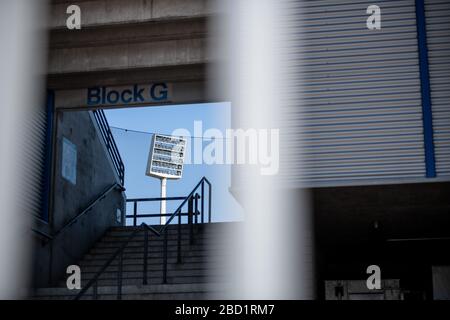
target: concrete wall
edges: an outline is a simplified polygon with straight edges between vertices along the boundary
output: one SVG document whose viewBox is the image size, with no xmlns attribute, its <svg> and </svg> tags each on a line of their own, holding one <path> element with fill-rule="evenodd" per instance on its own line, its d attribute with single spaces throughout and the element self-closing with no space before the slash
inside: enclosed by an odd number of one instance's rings
<svg viewBox="0 0 450 320">
<path fill-rule="evenodd" d="M 54 153 L 54 170 L 52 194 L 52 206 L 49 226 L 53 235 L 84 209 L 101 194 L 117 181 L 109 156 L 105 151 L 92 119 L 87 111 L 77 112 L 57 112 L 56 121 L 57 128 Z M 122 210 L 122 222 L 124 217 L 125 198 L 123 192 L 117 190 L 113 190 L 91 210 L 52 241 L 47 243 L 37 241 L 35 248 L 36 259 L 35 270 L 35 287 L 47 286 L 61 279 L 68 265 L 76 263 L 103 234 L 109 227 L 122 224 L 116 220 L 117 209 Z M 76 185 L 62 177 L 62 149 L 63 137 L 69 140 L 76 146 L 77 154 Z"/>
<path fill-rule="evenodd" d="M 122 1 L 100 0 L 83 0 L 75 2 L 68 0 L 52 0 L 51 13 L 50 28 L 65 28 L 68 15 L 66 13 L 67 7 L 72 4 L 78 4 L 81 10 L 82 27 L 90 27 L 114 24 L 135 23 L 140 23 L 158 20 L 179 19 L 194 17 L 205 16 L 213 13 L 208 0 L 130 0 Z"/>
<path fill-rule="evenodd" d="M 142 69 L 181 67 L 204 63 L 208 60 L 206 47 L 208 7 L 205 0 L 181 0 L 144 1 L 140 0 L 122 1 L 96 1 L 81 1 L 81 30 L 69 30 L 64 26 L 67 18 L 66 9 L 71 2 L 63 1 L 54 2 L 51 8 L 52 13 L 50 17 L 51 26 L 49 41 L 48 66 L 47 70 L 50 77 L 50 84 L 58 85 L 54 78 L 64 78 L 74 73 L 82 73 L 109 72 L 131 69 L 138 71 Z M 185 71 L 178 76 L 179 80 L 184 80 L 186 75 Z M 198 76 L 195 72 L 190 76 Z"/>
<path fill-rule="evenodd" d="M 54 1 L 50 18 L 51 24 L 49 35 L 49 42 L 47 76 L 47 87 L 56 90 L 68 90 L 57 103 L 57 107 L 84 108 L 85 92 L 79 93 L 76 89 L 85 89 L 91 86 L 109 86 L 152 83 L 156 81 L 170 83 L 173 88 L 173 98 L 166 102 L 171 104 L 200 103 L 213 99 L 206 96 L 207 66 L 211 60 L 208 48 L 208 21 L 209 13 L 205 0 L 126 1 L 80 1 L 82 13 L 82 30 L 69 30 L 63 26 L 66 18 L 65 7 L 71 2 L 63 1 Z M 81 103 L 73 103 L 73 97 L 81 98 Z"/>
</svg>

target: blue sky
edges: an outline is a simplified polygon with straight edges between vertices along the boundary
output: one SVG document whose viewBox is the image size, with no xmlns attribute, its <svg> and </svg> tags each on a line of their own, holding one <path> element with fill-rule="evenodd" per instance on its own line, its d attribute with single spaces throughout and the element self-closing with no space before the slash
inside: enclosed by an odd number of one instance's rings
<svg viewBox="0 0 450 320">
<path fill-rule="evenodd" d="M 105 110 L 106 115 L 125 165 L 125 185 L 127 198 L 148 198 L 160 196 L 160 183 L 159 179 L 146 176 L 145 172 L 152 133 L 171 134 L 175 129 L 184 128 L 188 130 L 194 135 L 194 121 L 202 121 L 204 131 L 209 128 L 216 128 L 225 133 L 225 129 L 230 127 L 230 103 L 209 103 L 201 104 L 113 109 Z M 212 183 L 213 187 L 212 211 L 213 221 L 234 221 L 242 218 L 242 209 L 229 192 L 230 182 L 230 165 L 187 164 L 184 168 L 182 180 L 167 180 L 167 196 L 186 196 L 203 176 L 207 177 Z M 140 204 L 139 213 L 159 213 L 159 202 Z M 167 205 L 168 212 L 173 212 L 181 201 L 170 201 Z M 141 221 L 154 224 L 159 222 L 155 219 L 142 219 Z M 197 136 L 188 140 L 188 149 L 193 140 L 202 138 Z M 204 146 L 211 142 L 207 139 L 202 139 L 204 145 Z M 131 210 L 131 204 L 126 209 Z M 128 131 L 116 128 L 128 129 Z"/>
</svg>

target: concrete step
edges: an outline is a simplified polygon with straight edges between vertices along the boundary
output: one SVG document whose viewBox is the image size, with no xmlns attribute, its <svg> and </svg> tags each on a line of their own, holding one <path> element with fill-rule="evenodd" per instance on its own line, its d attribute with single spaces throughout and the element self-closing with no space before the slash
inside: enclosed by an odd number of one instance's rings
<svg viewBox="0 0 450 320">
<path fill-rule="evenodd" d="M 239 227 L 240 223 L 232 222 L 227 222 L 223 223 L 199 224 L 194 224 L 194 231 L 199 234 L 203 234 L 207 236 L 225 235 Z M 144 235 L 143 229 L 139 227 L 126 226 L 124 227 L 113 227 L 108 230 L 106 236 L 121 236 L 123 237 L 128 236 L 137 229 L 140 231 L 136 234 L 140 236 Z M 178 225 L 171 225 L 165 230 L 168 232 L 168 236 L 172 236 L 178 234 Z M 190 225 L 186 224 L 181 224 L 181 230 L 182 234 L 189 234 L 190 230 Z M 149 235 L 155 237 L 157 236 L 149 231 Z M 159 231 L 160 226 L 154 226 L 155 229 Z"/>
<path fill-rule="evenodd" d="M 219 256 L 220 255 L 192 255 L 189 253 L 182 256 L 182 264 L 191 263 L 213 263 L 222 264 L 228 260 L 227 255 L 223 254 Z M 89 259 L 81 260 L 78 265 L 82 268 L 86 266 L 103 266 L 108 260 L 110 255 L 101 257 L 99 256 L 94 256 L 93 259 Z M 128 258 L 124 255 L 123 265 L 143 265 L 143 256 L 139 255 L 138 257 L 134 258 Z M 162 257 L 153 258 L 155 257 L 149 257 L 147 261 L 149 265 L 160 265 L 164 262 Z M 175 254 L 174 256 L 168 257 L 168 265 L 175 264 L 178 262 Z M 115 258 L 111 263 L 111 265 L 118 265 L 119 258 Z"/>
<path fill-rule="evenodd" d="M 225 235 L 209 234 L 198 232 L 194 232 L 192 236 L 194 241 L 203 242 L 214 242 L 214 243 L 226 241 Z M 99 240 L 102 242 L 123 242 L 129 239 L 130 234 L 111 234 L 107 233 Z M 149 236 L 149 242 L 163 242 L 165 236 Z M 131 238 L 130 241 L 144 241 L 144 234 L 138 233 Z M 172 233 L 167 235 L 167 239 L 170 241 L 176 241 L 178 238 L 178 233 Z M 181 236 L 182 241 L 186 241 L 190 239 L 190 233 L 182 233 Z"/>
<path fill-rule="evenodd" d="M 123 241 L 127 240 L 128 236 L 126 235 L 114 235 L 107 234 L 101 238 L 100 242 L 110 242 Z M 210 236 L 203 233 L 194 233 L 193 236 L 194 239 L 200 241 L 206 241 L 204 240 L 213 241 L 219 237 Z M 164 236 L 160 237 L 154 236 L 149 236 L 149 242 L 163 242 Z M 131 241 L 139 241 L 144 242 L 144 235 L 138 234 L 131 239 Z M 178 234 L 171 234 L 167 236 L 169 241 L 176 241 L 178 238 Z M 189 240 L 191 234 L 187 233 L 181 234 L 181 240 L 185 241 Z"/>
<path fill-rule="evenodd" d="M 112 236 L 104 235 L 99 241 L 99 243 L 125 243 L 128 239 L 128 243 L 137 242 L 144 242 L 144 237 L 137 234 L 134 238 L 129 239 L 125 236 Z M 218 236 L 208 236 L 201 234 L 195 234 L 194 232 L 192 239 L 193 242 L 204 243 L 227 243 L 226 238 Z M 155 244 L 164 242 L 164 237 L 158 237 L 149 237 L 149 243 L 155 243 Z M 178 235 L 172 235 L 167 238 L 168 242 L 173 242 L 178 241 Z M 190 242 L 190 236 L 188 235 L 181 235 L 181 242 Z"/>
<path fill-rule="evenodd" d="M 222 240 L 228 234 L 221 234 L 206 232 L 199 230 L 194 229 L 193 238 L 198 239 L 203 239 L 216 240 L 214 239 Z M 107 232 L 102 238 L 102 240 L 110 240 L 114 241 L 119 240 L 125 240 L 130 237 L 131 233 L 125 232 Z M 139 232 L 134 235 L 131 239 L 133 240 L 138 239 L 143 242 L 145 236 L 143 232 Z M 159 236 L 154 235 L 149 233 L 149 240 L 160 240 L 164 239 L 165 235 Z M 178 232 L 170 232 L 166 235 L 169 240 L 178 238 Z M 186 230 L 186 231 L 181 232 L 181 238 L 186 239 L 190 238 L 190 232 Z"/>
<path fill-rule="evenodd" d="M 191 244 L 189 239 L 181 239 L 180 244 L 184 247 L 188 247 L 192 245 L 208 247 L 220 247 L 222 243 L 210 241 L 202 239 L 193 239 Z M 124 241 L 105 241 L 103 240 L 98 242 L 92 249 L 114 248 L 118 248 L 126 242 Z M 164 248 L 164 240 L 148 240 L 148 248 Z M 132 248 L 136 247 L 143 248 L 145 244 L 145 241 L 134 240 L 127 243 L 127 248 Z M 167 240 L 167 247 L 178 247 L 178 240 L 176 239 Z"/>
<path fill-rule="evenodd" d="M 212 238 L 193 237 L 192 241 L 187 237 L 180 239 L 182 245 L 187 245 L 194 244 L 208 246 L 223 246 L 230 242 L 222 239 Z M 94 247 L 101 247 L 114 246 L 118 247 L 122 245 L 127 241 L 118 239 L 110 239 L 102 239 L 97 242 Z M 165 241 L 161 238 L 150 238 L 147 245 L 155 247 L 158 246 L 163 247 Z M 128 242 L 127 242 L 127 246 L 144 246 L 144 238 L 134 238 Z M 167 245 L 170 246 L 174 246 L 178 244 L 178 239 L 175 237 L 171 238 L 168 238 Z"/>
<path fill-rule="evenodd" d="M 122 299 L 132 299 L 134 300 L 147 299 L 203 299 L 209 295 L 221 290 L 222 284 L 218 283 L 190 283 L 188 284 L 164 284 L 142 285 L 126 285 L 122 286 Z M 41 300 L 56 299 L 67 300 L 71 300 L 78 294 L 79 290 L 69 290 L 65 288 L 44 288 L 40 289 L 37 289 L 34 296 L 34 299 Z M 97 290 L 98 295 L 98 299 L 110 299 L 115 300 L 117 297 L 117 286 L 99 286 Z M 83 297 L 83 300 L 88 300 L 92 299 L 92 288 L 90 288 Z"/>
<path fill-rule="evenodd" d="M 202 224 L 199 220 L 199 224 L 193 224 L 200 229 L 209 230 L 209 231 L 222 230 L 226 231 L 229 230 L 234 230 L 235 228 L 239 228 L 242 224 L 242 222 L 220 222 L 204 223 Z M 133 231 L 137 229 L 142 229 L 142 227 L 136 226 L 137 227 L 131 226 L 116 226 L 109 229 L 111 231 Z M 178 224 L 175 224 L 173 220 L 172 223 L 165 229 L 170 231 L 175 230 L 178 226 Z M 185 223 L 181 223 L 182 229 L 188 229 L 190 225 Z M 157 230 L 161 230 L 161 225 L 151 225 L 151 227 Z"/>
<path fill-rule="evenodd" d="M 225 254 L 229 252 L 226 247 L 220 246 L 207 246 L 199 244 L 195 244 L 191 245 L 188 244 L 180 246 L 180 253 L 185 256 L 190 254 L 195 255 L 206 252 L 207 253 L 220 255 Z M 96 246 L 89 251 L 85 256 L 105 255 L 109 255 L 109 258 L 119 251 L 119 247 L 109 246 L 104 247 L 102 246 Z M 144 245 L 133 245 L 135 246 L 126 247 L 122 250 L 122 254 L 126 255 L 131 254 L 141 254 L 143 258 L 145 251 Z M 164 247 L 154 246 L 149 246 L 147 249 L 147 256 L 150 258 L 156 258 L 164 256 Z M 171 254 L 178 254 L 178 245 L 167 246 L 167 253 L 170 257 Z"/>
<path fill-rule="evenodd" d="M 194 244 L 192 245 L 188 245 L 182 246 L 182 252 L 203 252 L 213 250 L 224 250 L 224 248 L 219 246 L 214 248 L 211 246 L 206 246 L 199 244 Z M 109 254 L 111 255 L 117 251 L 119 247 L 98 247 L 96 246 L 88 252 L 90 253 L 88 254 L 93 255 Z M 124 254 L 139 253 L 144 254 L 144 246 L 138 246 L 128 246 L 124 248 L 123 253 Z M 148 254 L 156 257 L 163 254 L 165 248 L 161 247 L 148 247 Z M 167 250 L 168 254 L 177 252 L 177 246 L 173 245 L 172 246 L 168 246 Z"/>
<path fill-rule="evenodd" d="M 174 276 L 169 272 L 167 276 L 167 284 L 184 284 L 207 283 L 213 281 L 223 280 L 225 276 L 220 276 L 222 275 L 212 277 L 207 274 L 195 276 Z M 115 274 L 108 275 L 109 278 L 102 277 L 97 281 L 99 286 L 116 286 L 118 282 L 117 279 L 117 273 Z M 128 278 L 122 278 L 122 283 L 124 286 L 129 285 L 143 285 L 143 280 L 142 273 L 134 278 L 126 277 Z M 147 277 L 148 284 L 162 284 L 163 280 L 162 275 L 155 276 L 151 273 Z M 86 285 L 90 279 L 81 277 L 81 283 L 82 287 Z M 65 281 L 62 281 L 57 284 L 57 287 L 63 288 L 67 286 Z"/>
<path fill-rule="evenodd" d="M 203 276 L 209 271 L 203 268 L 201 269 L 174 269 L 170 270 L 170 276 L 175 277 L 190 277 Z M 123 271 L 122 276 L 123 279 L 134 278 L 138 278 L 143 276 L 143 270 L 126 271 Z M 106 270 L 100 275 L 100 279 L 115 279 L 118 275 L 117 271 L 110 270 Z M 162 278 L 163 272 L 162 267 L 158 270 L 153 270 L 147 274 L 150 276 L 158 278 Z M 89 279 L 93 278 L 96 272 L 82 271 L 81 273 L 82 279 Z"/>
<path fill-rule="evenodd" d="M 122 229 L 113 228 L 109 229 L 105 235 L 106 236 L 110 236 L 123 237 L 130 236 L 136 229 L 133 227 L 117 227 Z M 206 231 L 203 227 L 199 227 L 198 225 L 193 225 L 193 232 L 199 235 L 209 235 L 212 233 Z M 178 227 L 174 227 L 176 228 L 166 229 L 167 236 L 173 236 L 178 234 Z M 181 234 L 186 236 L 190 234 L 190 227 L 181 227 Z M 139 229 L 135 236 L 144 236 L 144 229 Z M 164 233 L 160 236 L 158 236 L 150 231 L 148 233 L 149 237 L 163 237 Z"/>
<path fill-rule="evenodd" d="M 189 242 L 190 226 L 185 224 L 181 228 L 181 249 L 182 263 L 177 263 L 178 247 L 178 225 L 170 225 L 167 230 L 167 263 L 167 284 L 162 284 L 163 276 L 163 266 L 164 244 L 163 238 L 149 232 L 148 254 L 147 285 L 143 285 L 144 233 L 141 228 L 133 227 L 115 227 L 108 230 L 105 234 L 78 263 L 81 269 L 81 278 L 82 286 L 86 285 L 97 273 L 127 239 L 134 230 L 140 230 L 127 245 L 124 250 L 123 257 L 122 278 L 123 294 L 122 299 L 203 299 L 216 289 L 211 291 L 211 283 L 223 283 L 225 271 L 223 267 L 228 260 L 229 252 L 226 248 L 226 232 L 239 225 L 239 223 L 213 223 L 194 226 L 194 244 Z M 116 299 L 118 281 L 117 276 L 119 257 L 116 257 L 98 279 L 98 299 Z M 58 282 L 59 288 L 52 288 L 38 289 L 35 299 L 73 299 L 77 292 L 66 289 L 66 278 Z M 93 289 L 89 289 L 84 299 L 90 299 L 89 293 Z"/>
<path fill-rule="evenodd" d="M 212 264 L 204 262 L 195 262 L 191 263 L 167 263 L 167 270 L 206 270 L 212 267 Z M 125 272 L 142 272 L 144 267 L 143 263 L 139 263 L 135 264 L 124 264 L 121 269 Z M 80 265 L 82 273 L 97 272 L 104 264 L 98 264 L 96 265 Z M 162 270 L 163 266 L 162 263 L 152 263 L 147 265 L 147 269 L 149 272 Z M 109 272 L 113 272 L 118 271 L 118 263 L 113 265 L 109 265 L 105 271 Z M 220 263 L 215 263 L 214 267 L 220 268 L 224 265 Z"/>
<path fill-rule="evenodd" d="M 121 300 L 203 300 L 207 298 L 209 294 L 201 292 L 203 293 L 164 293 L 142 294 L 142 293 L 122 295 Z M 73 300 L 75 296 L 58 295 L 60 296 L 43 296 L 35 297 L 34 300 Z M 117 292 L 116 294 L 106 295 L 97 295 L 97 300 L 117 300 Z M 85 295 L 79 300 L 93 300 L 92 295 Z"/>
<path fill-rule="evenodd" d="M 98 250 L 92 250 L 89 254 L 85 255 L 81 261 L 95 260 L 97 259 L 108 260 L 117 251 L 113 249 L 109 250 L 105 249 L 100 249 Z M 123 255 L 123 259 L 142 259 L 144 255 L 144 251 L 139 248 L 124 250 Z M 188 250 L 182 250 L 182 256 L 206 256 L 210 255 L 211 251 L 205 249 L 201 250 Z M 159 250 L 157 251 L 149 251 L 148 256 L 150 258 L 156 259 L 157 258 L 163 258 L 164 254 L 163 250 Z M 176 248 L 167 251 L 167 258 L 176 258 L 178 254 Z"/>
</svg>

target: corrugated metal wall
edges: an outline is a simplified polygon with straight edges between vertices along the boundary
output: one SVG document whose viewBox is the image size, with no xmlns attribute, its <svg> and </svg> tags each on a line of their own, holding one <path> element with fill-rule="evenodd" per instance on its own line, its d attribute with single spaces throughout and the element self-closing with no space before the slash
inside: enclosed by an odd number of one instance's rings
<svg viewBox="0 0 450 320">
<path fill-rule="evenodd" d="M 376 1 L 382 10 L 381 30 L 368 30 L 366 26 L 366 9 L 373 1 L 343 1 L 300 1 L 303 11 L 301 40 L 303 44 L 302 55 L 303 71 L 305 75 L 303 90 L 305 108 L 299 111 L 298 118 L 302 120 L 303 140 L 304 147 L 302 153 L 306 167 L 297 179 L 308 185 L 319 183 L 333 185 L 355 181 L 361 183 L 365 180 L 408 178 L 425 178 L 424 147 L 415 5 L 414 0 Z"/>
<path fill-rule="evenodd" d="M 450 0 L 425 0 L 425 8 L 429 69 L 434 136 L 436 167 L 437 177 L 441 177 L 450 176 Z"/>
<path fill-rule="evenodd" d="M 39 107 L 32 110 L 33 112 L 29 117 L 25 117 L 26 125 L 29 129 L 26 136 L 24 149 L 26 150 L 25 162 L 23 166 L 27 178 L 25 182 L 24 190 L 28 190 L 28 194 L 24 198 L 27 211 L 42 219 L 47 220 L 47 196 L 46 189 L 48 186 L 47 176 L 49 173 L 47 172 L 49 164 L 48 141 L 49 137 L 48 118 L 46 107 Z"/>
</svg>

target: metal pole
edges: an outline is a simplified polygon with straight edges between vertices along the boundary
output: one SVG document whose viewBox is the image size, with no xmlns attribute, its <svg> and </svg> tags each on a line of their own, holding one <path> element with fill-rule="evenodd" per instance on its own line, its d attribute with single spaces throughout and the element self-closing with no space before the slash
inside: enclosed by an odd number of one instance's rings
<svg viewBox="0 0 450 320">
<path fill-rule="evenodd" d="M 166 200 L 161 200 L 160 207 L 160 212 L 161 216 L 160 219 L 160 223 L 161 225 L 165 225 L 166 223 L 166 215 L 165 217 L 166 211 Z M 162 178 L 160 179 L 161 183 L 161 198 L 166 198 L 166 184 L 167 180 L 166 178 Z"/>
<path fill-rule="evenodd" d="M 133 225 L 136 226 L 137 224 L 137 201 L 134 201 L 134 205 L 133 220 Z"/>
<path fill-rule="evenodd" d="M 118 274 L 118 284 L 117 299 L 120 300 L 121 300 L 122 292 L 122 277 L 123 259 L 123 252 L 122 250 L 119 257 Z"/>
<path fill-rule="evenodd" d="M 194 206 L 195 224 L 199 223 L 198 222 L 198 202 L 199 194 L 197 193 L 196 192 L 195 197 Z"/>
<path fill-rule="evenodd" d="M 144 263 L 143 280 L 143 284 L 146 285 L 147 283 L 147 279 L 148 255 L 148 230 L 149 229 L 145 228 L 144 235 Z"/>
<path fill-rule="evenodd" d="M 189 235 L 190 239 L 189 240 L 190 244 L 193 244 L 193 199 L 191 196 L 188 201 L 188 220 L 190 236 Z"/>
<path fill-rule="evenodd" d="M 212 187 L 213 186 L 209 185 L 209 190 L 208 194 L 209 198 L 208 211 L 208 223 L 211 223 L 211 209 L 212 193 Z"/>
<path fill-rule="evenodd" d="M 204 221 L 204 182 L 205 184 L 204 179 L 201 184 L 201 222 L 203 225 Z"/>
<path fill-rule="evenodd" d="M 178 250 L 177 255 L 177 263 L 181 263 L 181 210 L 178 215 L 178 230 L 177 249 Z"/>
<path fill-rule="evenodd" d="M 163 283 L 166 284 L 167 282 L 167 242 L 168 238 L 167 233 L 168 235 L 168 231 L 167 228 L 164 232 L 164 242 L 163 259 Z"/>
<path fill-rule="evenodd" d="M 98 281 L 95 281 L 93 288 L 93 299 L 96 300 L 97 300 L 98 296 Z"/>
</svg>

